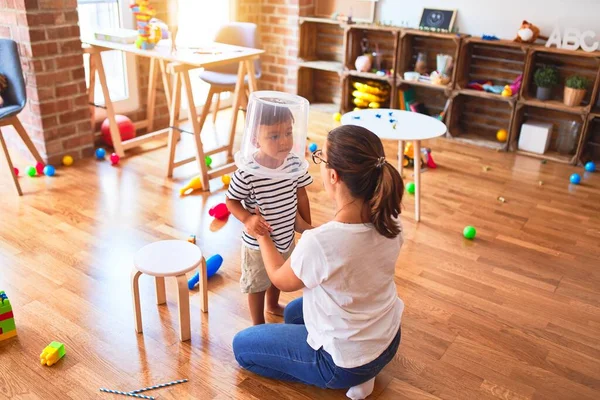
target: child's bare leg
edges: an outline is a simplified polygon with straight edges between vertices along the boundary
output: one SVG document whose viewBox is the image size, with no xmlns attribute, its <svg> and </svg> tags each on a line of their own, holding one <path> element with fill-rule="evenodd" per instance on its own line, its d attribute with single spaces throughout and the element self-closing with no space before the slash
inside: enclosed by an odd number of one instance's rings
<svg viewBox="0 0 600 400">
<path fill-rule="evenodd" d="M 279 303 L 280 290 L 273 285 L 271 285 L 266 292 L 266 301 L 267 303 L 266 310 L 268 313 L 280 316 L 283 316 L 284 308 Z"/>
<path fill-rule="evenodd" d="M 259 325 L 265 323 L 264 311 L 265 303 L 265 291 L 254 293 L 249 293 L 248 296 L 249 307 L 251 315 L 253 325 Z"/>
</svg>

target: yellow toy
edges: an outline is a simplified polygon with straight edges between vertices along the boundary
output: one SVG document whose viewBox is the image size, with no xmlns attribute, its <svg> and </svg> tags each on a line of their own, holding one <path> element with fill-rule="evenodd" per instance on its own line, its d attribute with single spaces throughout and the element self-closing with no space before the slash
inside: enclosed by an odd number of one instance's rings
<svg viewBox="0 0 600 400">
<path fill-rule="evenodd" d="M 386 102 L 389 98 L 389 90 L 377 82 L 367 81 L 366 83 L 355 81 L 357 82 L 352 82 L 352 87 L 356 89 L 352 93 L 354 106 L 356 106 L 355 111 L 358 110 L 367 108 L 376 109 L 382 107 L 382 103 Z"/>
<path fill-rule="evenodd" d="M 221 177 L 222 183 L 226 186 L 228 186 L 230 183 L 231 179 L 230 175 L 229 175 L 226 174 Z"/>
<path fill-rule="evenodd" d="M 72 165 L 74 161 L 72 157 L 69 155 L 65 155 L 62 160 L 63 165 L 67 166 L 71 166 Z"/>
<path fill-rule="evenodd" d="M 180 189 L 180 195 L 188 194 L 195 190 L 200 190 L 203 188 L 202 183 L 200 179 L 200 177 L 195 177 L 190 180 L 187 185 Z"/>
<path fill-rule="evenodd" d="M 366 100 L 368 105 L 369 102 L 383 102 L 387 99 L 385 97 L 381 97 L 376 95 L 356 90 L 352 92 L 352 96 L 358 99 Z"/>
<path fill-rule="evenodd" d="M 362 92 L 375 95 L 384 96 L 388 95 L 389 92 L 387 90 L 374 86 L 367 84 L 366 84 L 359 82 L 353 82 L 353 87 L 359 91 Z"/>
<path fill-rule="evenodd" d="M 508 134 L 506 130 L 505 129 L 501 129 L 497 131 L 496 137 L 499 142 L 504 142 L 507 140 Z"/>
<path fill-rule="evenodd" d="M 341 117 L 342 117 L 341 113 L 338 112 L 334 114 L 333 113 L 333 117 L 334 121 L 339 122 L 341 121 Z"/>
<path fill-rule="evenodd" d="M 47 346 L 40 355 L 40 361 L 42 365 L 52 366 L 54 364 L 63 357 L 66 353 L 63 343 L 53 341 Z"/>
<path fill-rule="evenodd" d="M 506 85 L 501 93 L 501 96 L 506 97 L 511 97 L 513 95 L 512 90 L 509 85 Z"/>
</svg>

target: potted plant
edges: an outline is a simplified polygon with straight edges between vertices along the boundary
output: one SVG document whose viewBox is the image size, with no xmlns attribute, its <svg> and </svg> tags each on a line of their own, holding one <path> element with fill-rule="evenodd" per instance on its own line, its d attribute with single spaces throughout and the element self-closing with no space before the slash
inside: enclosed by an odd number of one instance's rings
<svg viewBox="0 0 600 400">
<path fill-rule="evenodd" d="M 565 84 L 563 101 L 565 105 L 570 106 L 579 106 L 585 96 L 587 87 L 589 83 L 585 77 L 574 75 L 567 78 Z"/>
<path fill-rule="evenodd" d="M 552 87 L 556 86 L 559 81 L 559 76 L 558 72 L 556 68 L 552 66 L 542 66 L 535 71 L 534 78 L 534 82 L 537 87 L 536 96 L 539 100 L 549 100 L 551 96 Z"/>
</svg>

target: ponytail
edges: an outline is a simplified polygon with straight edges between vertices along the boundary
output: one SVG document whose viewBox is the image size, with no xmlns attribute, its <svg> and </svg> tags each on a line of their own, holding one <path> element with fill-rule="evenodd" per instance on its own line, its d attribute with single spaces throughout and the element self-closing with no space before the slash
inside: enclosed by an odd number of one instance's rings
<svg viewBox="0 0 600 400">
<path fill-rule="evenodd" d="M 336 170 L 341 179 L 346 185 L 354 197 L 363 199 L 370 209 L 370 219 L 378 233 L 388 238 L 393 238 L 399 235 L 401 230 L 397 220 L 401 211 L 401 203 L 404 191 L 403 181 L 398 171 L 392 165 L 385 161 L 383 145 L 380 139 L 372 132 L 365 128 L 352 125 L 343 125 L 329 132 L 327 140 L 327 166 Z"/>
</svg>

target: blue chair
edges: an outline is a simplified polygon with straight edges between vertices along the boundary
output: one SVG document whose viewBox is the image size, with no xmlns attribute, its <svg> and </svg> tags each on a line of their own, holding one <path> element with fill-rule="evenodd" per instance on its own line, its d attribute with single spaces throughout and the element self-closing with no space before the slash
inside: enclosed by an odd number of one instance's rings
<svg viewBox="0 0 600 400">
<path fill-rule="evenodd" d="M 6 77 L 8 84 L 8 88 L 1 94 L 4 100 L 4 104 L 0 109 L 0 127 L 10 125 L 12 125 L 23 141 L 37 162 L 44 162 L 24 128 L 17 117 L 26 105 L 26 89 L 16 42 L 9 39 L 0 39 L 0 73 Z M 5 140 L 0 129 L 0 144 L 8 165 L 18 194 L 21 196 L 22 192 L 11 160 Z"/>
<path fill-rule="evenodd" d="M 202 80 L 210 85 L 210 87 L 203 111 L 200 117 L 200 126 L 202 126 L 209 112 L 209 108 L 212 102 L 213 96 L 217 94 L 217 100 L 213 116 L 213 124 L 215 123 L 220 104 L 220 94 L 224 92 L 233 92 L 237 81 L 238 63 L 236 62 L 231 64 L 204 70 L 199 75 Z M 222 26 L 217 33 L 214 39 L 215 42 L 251 48 L 258 48 L 259 43 L 258 38 L 258 33 L 256 24 L 244 22 L 233 22 Z M 261 70 L 260 61 L 256 59 L 255 64 L 256 79 L 261 78 Z M 245 98 L 242 102 L 246 104 Z"/>
</svg>

